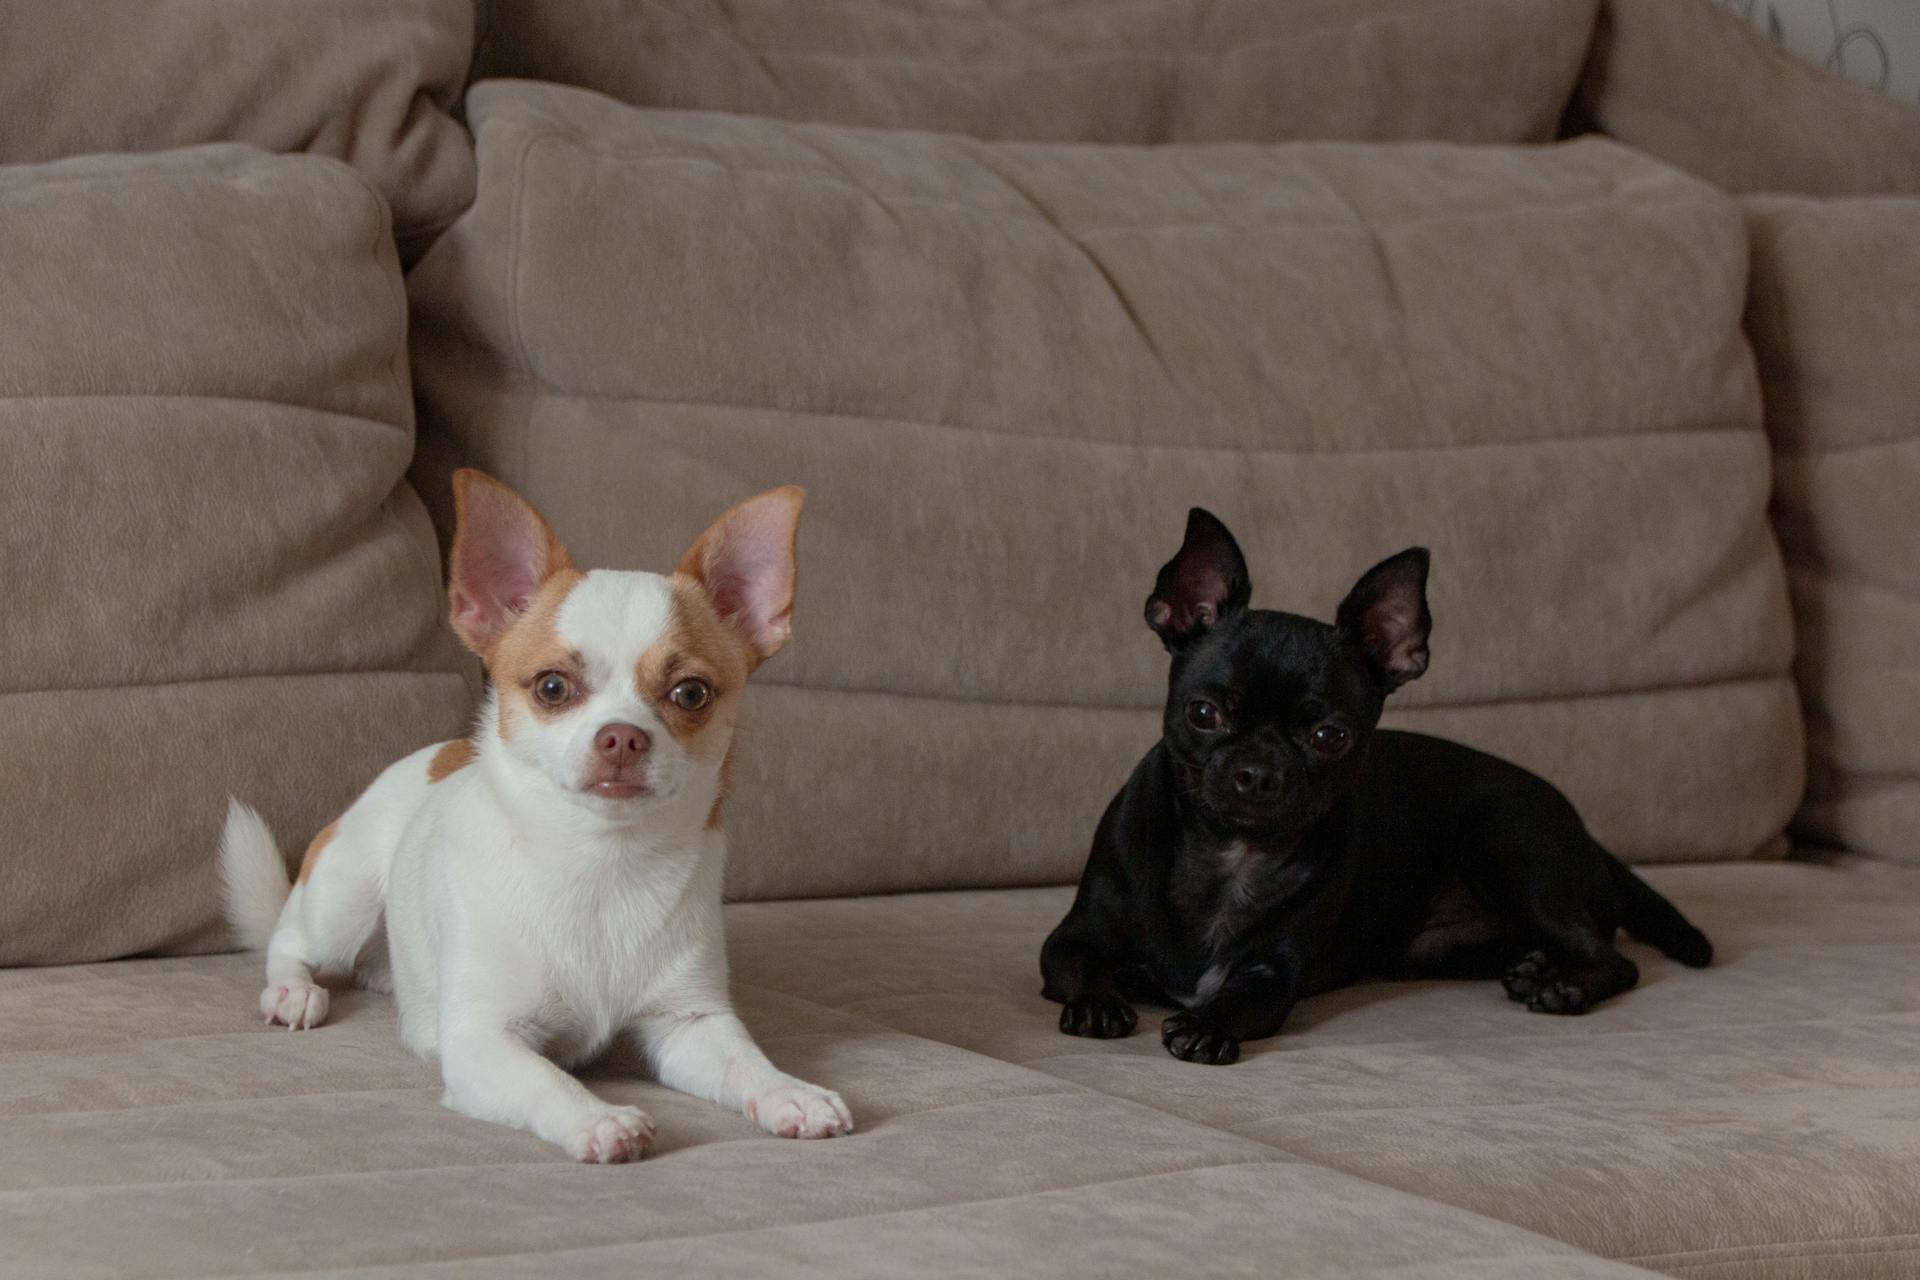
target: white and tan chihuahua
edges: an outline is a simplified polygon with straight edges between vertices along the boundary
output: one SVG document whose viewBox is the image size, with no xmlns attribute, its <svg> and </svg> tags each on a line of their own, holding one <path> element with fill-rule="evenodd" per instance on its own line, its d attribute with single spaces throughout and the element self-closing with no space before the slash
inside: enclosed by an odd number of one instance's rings
<svg viewBox="0 0 1920 1280">
<path fill-rule="evenodd" d="M 492 687 L 472 737 L 423 749 L 393 765 L 312 842 L 293 885 L 271 835 L 254 810 L 233 801 L 220 848 L 228 914 L 240 938 L 267 953 L 261 1009 L 269 1022 L 310 1029 L 325 1020 L 329 994 L 316 977 L 341 974 L 397 997 L 400 1033 L 410 1050 L 441 1065 L 445 1106 L 472 1117 L 529 1130 L 585 1162 L 614 1163 L 643 1156 L 656 1130 L 643 1110 L 603 1102 L 566 1071 L 628 1038 L 664 1085 L 740 1110 L 772 1134 L 827 1138 L 853 1129 L 841 1097 L 777 1070 L 731 1009 L 720 907 L 725 846 L 720 818 L 736 716 L 749 673 L 788 641 L 801 489 L 779 488 L 736 505 L 695 542 L 672 575 L 576 569 L 545 519 L 504 484 L 469 469 L 454 476 L 457 523 L 449 575 L 452 627 L 487 667 Z"/>
</svg>

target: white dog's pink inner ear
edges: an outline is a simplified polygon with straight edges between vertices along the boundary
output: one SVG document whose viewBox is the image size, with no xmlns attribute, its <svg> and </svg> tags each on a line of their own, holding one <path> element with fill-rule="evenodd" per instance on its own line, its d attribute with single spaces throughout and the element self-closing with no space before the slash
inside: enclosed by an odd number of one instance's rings
<svg viewBox="0 0 1920 1280">
<path fill-rule="evenodd" d="M 682 562 L 682 570 L 699 580 L 718 615 L 741 635 L 760 661 L 775 655 L 790 638 L 795 574 L 795 537 L 802 496 L 798 489 L 786 488 L 760 495 L 735 506 L 702 536 Z"/>
<path fill-rule="evenodd" d="M 506 486 L 482 477 L 464 478 L 458 489 L 459 515 L 451 559 L 449 586 L 452 624 L 467 644 L 484 656 L 514 619 L 524 612 L 544 581 L 571 563 L 549 526 L 532 507 Z"/>
</svg>

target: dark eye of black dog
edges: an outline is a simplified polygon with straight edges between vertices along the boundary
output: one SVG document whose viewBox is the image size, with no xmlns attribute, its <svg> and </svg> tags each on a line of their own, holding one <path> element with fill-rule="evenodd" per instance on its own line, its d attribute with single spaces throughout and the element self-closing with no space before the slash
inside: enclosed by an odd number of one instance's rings
<svg viewBox="0 0 1920 1280">
<path fill-rule="evenodd" d="M 1186 709 L 1186 717 L 1190 726 L 1203 733 L 1217 732 L 1222 726 L 1222 718 L 1218 707 L 1212 702 L 1202 698 L 1189 703 Z"/>
<path fill-rule="evenodd" d="M 1317 753 L 1330 758 L 1344 754 L 1351 742 L 1351 737 L 1347 730 L 1332 724 L 1322 724 L 1314 729 L 1309 738 L 1310 745 Z"/>
</svg>

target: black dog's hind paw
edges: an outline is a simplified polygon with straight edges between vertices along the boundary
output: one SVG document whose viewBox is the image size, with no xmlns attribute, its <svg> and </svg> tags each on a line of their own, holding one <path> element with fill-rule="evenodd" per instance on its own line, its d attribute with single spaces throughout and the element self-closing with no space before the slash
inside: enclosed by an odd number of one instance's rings
<svg viewBox="0 0 1920 1280">
<path fill-rule="evenodd" d="M 1162 1043 L 1171 1054 L 1180 1060 L 1215 1065 L 1228 1065 L 1239 1058 L 1239 1040 L 1228 1033 L 1209 1026 L 1189 1012 L 1179 1012 L 1166 1019 L 1162 1027 Z"/>
<path fill-rule="evenodd" d="M 1530 1011 L 1550 1014 L 1577 1015 L 1586 1013 L 1590 1004 L 1589 994 L 1583 985 L 1566 979 L 1543 951 L 1534 951 L 1512 966 L 1503 977 L 1502 984 L 1510 1001 L 1524 1002 Z"/>
<path fill-rule="evenodd" d="M 1125 1037 L 1136 1028 L 1137 1018 L 1134 1009 L 1123 1000 L 1115 996 L 1080 997 L 1066 1002 L 1059 1020 L 1060 1031 L 1070 1035 L 1104 1039 Z"/>
</svg>

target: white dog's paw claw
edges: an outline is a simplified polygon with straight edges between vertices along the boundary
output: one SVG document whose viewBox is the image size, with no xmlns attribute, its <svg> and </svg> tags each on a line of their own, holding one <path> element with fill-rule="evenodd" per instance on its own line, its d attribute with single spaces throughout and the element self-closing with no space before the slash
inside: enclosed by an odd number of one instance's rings
<svg viewBox="0 0 1920 1280">
<path fill-rule="evenodd" d="M 269 986 L 263 990 L 259 1006 L 268 1025 L 279 1023 L 291 1029 L 308 1029 L 318 1026 L 325 1020 L 329 1005 L 329 994 L 325 988 L 311 984 L 297 983 Z"/>
<path fill-rule="evenodd" d="M 838 1094 L 800 1081 L 793 1081 L 756 1094 L 745 1102 L 745 1114 L 770 1133 L 787 1138 L 826 1138 L 852 1133 L 853 1124 L 849 1110 Z"/>
<path fill-rule="evenodd" d="M 622 1163 L 641 1159 L 652 1146 L 657 1132 L 654 1122 L 643 1110 L 628 1106 L 617 1106 L 587 1121 L 573 1137 L 563 1144 L 574 1159 L 587 1163 L 604 1164 Z"/>
</svg>

